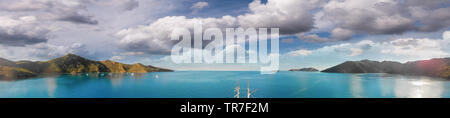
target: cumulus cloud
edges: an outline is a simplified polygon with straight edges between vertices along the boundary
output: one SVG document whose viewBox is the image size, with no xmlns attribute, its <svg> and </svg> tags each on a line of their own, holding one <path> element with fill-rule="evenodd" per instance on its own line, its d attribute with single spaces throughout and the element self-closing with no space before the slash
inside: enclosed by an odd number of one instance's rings
<svg viewBox="0 0 450 118">
<path fill-rule="evenodd" d="M 401 38 L 390 40 L 377 42 L 369 40 L 363 40 L 358 42 L 337 44 L 323 47 L 311 51 L 315 53 L 307 55 L 311 58 L 318 57 L 322 58 L 331 55 L 336 59 L 354 60 L 363 59 L 371 59 L 394 60 L 417 60 L 428 59 L 433 58 L 446 57 L 450 56 L 450 48 L 447 46 L 450 45 L 450 31 L 443 32 L 443 39 L 417 38 Z M 286 54 L 299 54 L 300 56 L 300 51 L 295 51 Z"/>
<path fill-rule="evenodd" d="M 349 39 L 353 33 L 372 34 L 399 34 L 410 31 L 422 31 L 426 32 L 439 30 L 446 27 L 450 26 L 450 8 L 441 5 L 446 4 L 450 4 L 450 1 L 446 0 L 435 0 L 431 2 L 420 0 L 373 0 L 369 1 L 353 0 L 331 0 L 323 7 L 324 17 L 333 23 L 335 29 L 331 33 L 334 39 L 341 40 Z"/>
<path fill-rule="evenodd" d="M 143 52 L 154 54 L 168 54 L 171 50 L 172 46 L 175 42 L 170 40 L 170 35 L 174 29 L 179 28 L 187 28 L 191 30 L 191 34 L 193 32 L 193 28 L 195 23 L 202 23 L 204 28 L 214 28 L 218 27 L 219 28 L 234 27 L 236 20 L 234 17 L 228 16 L 224 16 L 221 18 L 197 18 L 189 19 L 183 16 L 170 16 L 159 19 L 148 26 L 141 26 L 134 28 L 130 28 L 122 30 L 116 34 L 121 38 L 119 43 L 126 49 L 130 51 Z"/>
<path fill-rule="evenodd" d="M 309 31 L 309 30 L 313 28 L 314 20 L 310 11 L 318 6 L 323 2 L 318 1 L 296 0 L 269 0 L 265 5 L 259 0 L 255 0 L 249 4 L 250 13 L 240 15 L 236 17 L 230 16 L 225 16 L 218 18 L 187 18 L 184 16 L 169 16 L 161 18 L 150 24 L 151 25 L 133 27 L 122 30 L 116 34 L 120 39 L 121 37 L 120 44 L 126 49 L 130 51 L 138 51 L 153 54 L 167 54 L 169 53 L 174 42 L 170 40 L 169 34 L 176 28 L 188 28 L 192 31 L 193 23 L 202 22 L 203 24 L 203 28 L 221 28 L 219 29 L 243 27 L 244 28 L 280 28 L 280 34 L 291 34 Z"/>
<path fill-rule="evenodd" d="M 449 50 L 441 50 L 445 47 L 445 44 L 449 44 L 449 40 L 434 40 L 425 38 L 423 39 L 405 38 L 407 39 L 399 39 L 385 43 L 389 48 L 382 50 L 382 53 L 389 53 L 397 55 L 414 56 L 435 55 L 437 56 L 442 55 L 447 55 Z"/>
<path fill-rule="evenodd" d="M 12 46 L 22 46 L 46 42 L 50 39 L 58 39 L 57 33 L 53 33 L 59 31 L 64 33 L 65 32 L 73 32 L 73 30 L 80 27 L 74 27 L 73 24 L 87 24 L 89 27 L 80 26 L 84 28 L 93 28 L 90 26 L 95 26 L 100 23 L 95 18 L 96 16 L 91 15 L 88 10 L 89 9 L 93 8 L 97 10 L 102 9 L 106 7 L 121 10 L 133 10 L 139 6 L 139 2 L 136 0 L 103 0 L 99 1 L 95 0 L 4 0 L 0 2 L 0 13 L 2 14 L 0 17 L 0 44 Z M 101 29 L 97 27 L 95 30 Z M 58 38 L 61 39 L 65 38 Z"/>
<path fill-rule="evenodd" d="M 289 35 L 294 34 L 300 39 L 312 42 L 323 42 L 349 40 L 355 34 L 398 34 L 410 31 L 428 31 L 425 29 L 439 29 L 449 26 L 448 22 L 447 14 L 442 14 L 448 9 L 437 4 L 444 4 L 448 1 L 437 1 L 432 3 L 420 4 L 422 1 L 380 0 L 375 0 L 370 2 L 355 0 L 330 0 L 332 1 L 318 0 L 311 1 L 303 0 L 268 0 L 267 3 L 262 3 L 261 0 L 255 0 L 249 4 L 249 13 L 236 16 L 225 16 L 218 18 L 187 18 L 183 16 L 168 16 L 159 19 L 149 25 L 138 26 L 125 29 L 117 33 L 120 39 L 120 44 L 129 51 L 135 51 L 144 52 L 152 54 L 167 54 L 174 42 L 169 40 L 169 34 L 175 27 L 192 29 L 193 23 L 198 22 L 204 22 L 204 28 L 212 27 L 221 28 L 234 28 L 238 27 L 247 28 L 258 28 L 262 27 L 269 28 L 280 28 L 280 33 Z M 314 28 L 315 24 L 320 27 L 327 26 L 331 35 L 328 37 L 321 37 L 316 34 L 307 32 Z M 192 8 L 202 8 L 207 5 L 201 2 L 197 5 L 193 5 Z M 429 17 L 436 20 L 429 21 L 424 17 Z M 429 16 L 429 12 L 433 12 L 433 16 Z M 316 14 L 312 13 L 316 10 Z M 315 23 L 317 19 L 319 23 Z"/>
<path fill-rule="evenodd" d="M 44 18 L 57 20 L 71 22 L 79 24 L 86 24 L 95 25 L 99 23 L 91 16 L 86 13 L 87 4 L 91 3 L 94 0 L 17 0 L 19 1 L 11 0 L 7 0 L 0 2 L 0 10 L 16 13 L 20 13 L 33 14 L 38 15 Z"/>
<path fill-rule="evenodd" d="M 351 38 L 353 34 L 353 32 L 349 30 L 340 28 L 336 28 L 331 31 L 332 36 L 331 37 L 336 40 L 347 40 Z"/>
<path fill-rule="evenodd" d="M 20 17 L 6 16 L 0 16 L 0 45 L 18 46 L 22 46 L 32 44 L 40 43 L 45 42 L 51 37 L 50 32 L 55 29 L 52 28 L 52 27 L 42 24 L 38 21 L 37 21 L 35 16 L 24 16 Z"/>
<path fill-rule="evenodd" d="M 319 6 L 322 2 L 318 0 L 311 1 L 303 0 L 268 0 L 266 4 L 261 3 L 261 0 L 256 0 L 249 4 L 250 13 L 238 16 L 239 25 L 246 28 L 250 27 L 257 28 L 261 27 L 268 28 L 266 27 L 273 28 L 280 28 L 280 34 L 293 34 L 301 32 L 305 32 L 311 30 L 314 25 L 314 21 L 313 16 L 309 11 Z"/>
</svg>

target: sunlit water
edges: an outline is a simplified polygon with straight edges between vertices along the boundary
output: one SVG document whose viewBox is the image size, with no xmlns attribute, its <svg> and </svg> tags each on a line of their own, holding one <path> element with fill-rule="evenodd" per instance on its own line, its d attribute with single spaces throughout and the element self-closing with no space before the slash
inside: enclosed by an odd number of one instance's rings
<svg viewBox="0 0 450 118">
<path fill-rule="evenodd" d="M 0 97 L 25 98 L 45 98 L 49 97 L 54 98 L 231 98 L 236 94 L 235 89 L 239 80 L 240 93 L 240 97 L 247 97 L 247 81 L 251 90 L 256 90 L 251 97 L 260 98 L 364 98 L 429 97 L 450 97 L 450 81 L 437 78 L 433 78 L 420 76 L 406 76 L 386 74 L 344 74 L 309 72 L 292 72 L 282 71 L 272 75 L 262 75 L 258 72 L 242 71 L 179 71 L 175 72 L 161 72 L 141 74 L 110 74 L 106 73 L 94 74 L 95 73 L 74 75 L 67 74 L 56 76 L 45 77 L 14 81 L 0 81 Z"/>
</svg>

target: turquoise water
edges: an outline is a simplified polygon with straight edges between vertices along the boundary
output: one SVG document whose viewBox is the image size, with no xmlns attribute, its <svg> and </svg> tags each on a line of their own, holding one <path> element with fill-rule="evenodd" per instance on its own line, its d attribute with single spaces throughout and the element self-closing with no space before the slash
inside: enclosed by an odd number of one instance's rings
<svg viewBox="0 0 450 118">
<path fill-rule="evenodd" d="M 68 74 L 14 81 L 0 81 L 0 97 L 25 98 L 134 98 L 231 98 L 237 93 L 233 90 L 238 86 L 237 82 L 239 81 L 240 91 L 240 97 L 247 97 L 247 81 L 251 90 L 256 90 L 251 97 L 260 98 L 375 98 L 420 97 L 450 97 L 450 81 L 437 78 L 433 78 L 420 76 L 406 76 L 386 74 L 343 74 L 312 72 L 294 72 L 282 71 L 272 75 L 261 75 L 258 71 L 178 71 L 176 72 L 161 72 L 141 74 L 107 74 L 109 73 L 69 75 Z"/>
</svg>

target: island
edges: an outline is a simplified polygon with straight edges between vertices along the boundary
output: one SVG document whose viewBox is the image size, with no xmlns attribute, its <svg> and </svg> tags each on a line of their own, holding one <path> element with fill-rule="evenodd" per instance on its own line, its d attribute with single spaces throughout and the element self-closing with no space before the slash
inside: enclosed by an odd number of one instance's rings
<svg viewBox="0 0 450 118">
<path fill-rule="evenodd" d="M 450 79 L 450 58 L 433 58 L 435 59 L 415 61 L 403 63 L 391 61 L 381 61 L 383 62 L 367 60 L 355 61 L 348 61 L 330 68 L 324 70 L 321 72 L 334 73 L 384 73 L 393 74 L 412 75 L 416 75 L 436 77 Z"/>
<path fill-rule="evenodd" d="M 137 73 L 160 72 L 173 72 L 173 70 L 147 65 L 144 65 L 140 63 L 132 64 L 126 64 L 108 60 L 102 61 L 98 61 L 90 60 L 74 54 L 68 54 L 64 56 L 54 59 L 47 61 L 18 61 L 16 62 L 1 58 L 0 59 L 0 79 L 20 79 L 34 77 L 41 75 L 48 74 L 56 74 L 69 73 L 73 74 L 82 73 L 98 73 L 102 72 L 119 73 Z"/>
<path fill-rule="evenodd" d="M 295 69 L 291 69 L 288 71 L 298 71 L 311 72 L 316 72 L 320 70 L 310 67 L 308 68 Z"/>
</svg>

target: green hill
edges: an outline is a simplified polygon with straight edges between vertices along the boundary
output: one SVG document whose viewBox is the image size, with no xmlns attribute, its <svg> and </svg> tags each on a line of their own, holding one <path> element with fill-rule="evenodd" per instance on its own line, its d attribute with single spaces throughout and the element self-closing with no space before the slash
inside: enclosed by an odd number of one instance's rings
<svg viewBox="0 0 450 118">
<path fill-rule="evenodd" d="M 21 78 L 25 78 L 37 76 L 37 74 L 25 69 L 21 68 L 12 67 L 4 66 L 0 66 L 0 78 L 7 79 L 7 80 L 10 79 Z"/>
<path fill-rule="evenodd" d="M 110 68 L 110 72 L 117 73 L 122 73 L 126 72 L 135 73 L 139 73 L 156 72 L 171 72 L 172 70 L 157 67 L 142 65 L 144 64 L 137 63 L 132 65 L 128 64 L 125 64 L 108 60 L 104 60 L 106 61 L 101 61 L 101 63 L 105 65 L 109 70 Z"/>
<path fill-rule="evenodd" d="M 110 71 L 106 66 L 99 62 L 86 59 L 82 57 L 72 54 L 68 54 L 68 55 L 58 58 L 49 61 L 47 62 L 51 65 L 55 65 L 54 67 L 50 66 L 54 71 L 62 73 L 82 73 L 101 72 L 110 72 Z"/>
<path fill-rule="evenodd" d="M 14 62 L 6 59 L 0 58 L 0 79 L 5 78 L 9 79 L 12 78 L 26 78 L 40 75 L 45 74 L 51 74 L 70 73 L 74 74 L 79 73 L 95 73 L 100 72 L 123 73 L 129 72 L 132 73 L 136 73 L 159 72 L 172 72 L 172 70 L 150 66 L 146 66 L 140 63 L 131 65 L 107 60 L 105 61 L 95 61 L 91 60 L 72 54 L 67 54 L 65 56 L 47 61 L 40 61 L 36 62 L 28 61 L 22 61 Z"/>
<path fill-rule="evenodd" d="M 393 74 L 416 75 L 420 75 L 438 77 L 450 79 L 450 58 L 436 58 L 436 59 L 416 61 L 411 62 L 403 63 L 388 61 L 384 61 L 382 62 L 366 60 L 358 61 L 348 61 L 333 67 L 326 69 L 321 72 L 338 73 L 388 73 Z"/>
<path fill-rule="evenodd" d="M 2 58 L 0 58 L 0 66 L 14 66 L 15 64 L 15 62 Z"/>
<path fill-rule="evenodd" d="M 117 73 L 124 73 L 129 71 L 127 71 L 129 68 L 129 66 L 125 64 L 120 63 L 108 60 L 104 60 L 106 61 L 101 61 L 101 63 L 107 67 L 108 69 L 109 67 L 110 72 Z"/>
</svg>

